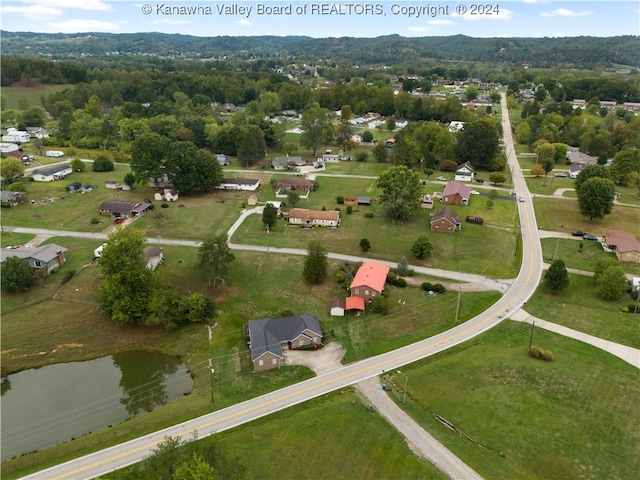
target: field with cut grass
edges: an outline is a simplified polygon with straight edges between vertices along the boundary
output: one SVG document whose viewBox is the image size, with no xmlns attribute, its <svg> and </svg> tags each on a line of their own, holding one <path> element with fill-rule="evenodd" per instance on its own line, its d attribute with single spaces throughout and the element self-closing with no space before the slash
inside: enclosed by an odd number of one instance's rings
<svg viewBox="0 0 640 480">
<path fill-rule="evenodd" d="M 8 86 L 2 87 L 3 93 L 7 100 L 6 109 L 20 110 L 20 100 L 26 100 L 28 107 L 42 105 L 41 98 L 43 96 L 48 96 L 49 94 L 64 90 L 67 88 L 73 88 L 73 85 L 52 85 L 35 82 L 35 85 L 31 87 L 19 85 Z"/>
<path fill-rule="evenodd" d="M 627 297 L 614 301 L 606 301 L 599 297 L 592 277 L 570 274 L 570 284 L 566 290 L 553 294 L 547 291 L 545 285 L 540 285 L 531 299 L 527 302 L 526 309 L 529 313 L 540 318 L 601 338 L 640 349 L 640 316 L 621 312 L 621 308 L 634 302 Z"/>
<path fill-rule="evenodd" d="M 533 200 L 539 229 L 544 230 L 564 232 L 570 232 L 574 230 L 581 230 L 592 234 L 601 237 L 611 230 L 623 230 L 638 236 L 638 220 L 640 216 L 639 208 L 614 205 L 612 213 L 601 220 L 594 220 L 590 222 L 588 218 L 583 217 L 580 213 L 577 201 L 568 199 L 564 200 L 537 197 Z"/>
<path fill-rule="evenodd" d="M 536 329 L 533 343 L 554 353 L 555 359 L 551 364 L 533 359 L 526 354 L 530 329 L 529 325 L 506 321 L 491 330 L 464 344 L 402 369 L 408 378 L 407 410 L 412 417 L 486 479 L 626 479 L 635 478 L 640 468 L 638 449 L 640 442 L 640 411 L 637 407 L 637 399 L 640 395 L 640 371 L 616 357 L 581 342 Z M 457 435 L 435 419 L 433 413 L 442 416 L 470 438 Z M 387 381 L 401 391 L 404 377 L 389 374 Z"/>
</svg>

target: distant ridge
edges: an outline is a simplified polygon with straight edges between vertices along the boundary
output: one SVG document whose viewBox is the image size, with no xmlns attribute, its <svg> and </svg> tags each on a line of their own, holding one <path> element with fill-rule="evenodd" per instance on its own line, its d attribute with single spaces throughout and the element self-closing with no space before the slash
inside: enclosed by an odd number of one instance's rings
<svg viewBox="0 0 640 480">
<path fill-rule="evenodd" d="M 535 38 L 477 38 L 461 35 L 433 37 L 406 37 L 391 35 L 369 38 L 342 37 L 336 38 L 314 38 L 303 36 L 232 36 L 200 37 L 177 34 L 151 33 L 118 34 L 106 33 L 52 34 L 2 31 L 2 54 L 21 56 L 44 56 L 55 59 L 81 55 L 102 56 L 118 54 L 167 56 L 194 59 L 235 58 L 239 59 L 266 58 L 288 58 L 312 61 L 331 59 L 366 64 L 382 64 L 414 61 L 418 58 L 442 61 L 503 62 L 517 64 L 528 64 L 533 67 L 574 66 L 581 68 L 605 67 L 616 64 L 637 68 L 640 64 L 640 36 Z"/>
</svg>

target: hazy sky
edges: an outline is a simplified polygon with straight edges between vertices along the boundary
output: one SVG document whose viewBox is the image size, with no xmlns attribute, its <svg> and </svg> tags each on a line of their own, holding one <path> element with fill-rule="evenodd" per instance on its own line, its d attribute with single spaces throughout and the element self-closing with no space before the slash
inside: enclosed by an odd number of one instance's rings
<svg viewBox="0 0 640 480">
<path fill-rule="evenodd" d="M 117 0 L 3 0 L 0 9 L 2 30 L 58 33 L 105 32 L 119 33 L 150 32 L 175 33 L 204 36 L 302 35 L 316 37 L 334 37 L 338 36 L 371 37 L 392 34 L 407 36 L 446 36 L 460 34 L 476 37 L 538 37 L 640 35 L 640 0 L 601 1 L 512 0 L 477 4 L 466 1 L 423 2 L 412 0 L 388 0 L 361 2 L 345 0 L 332 2 L 275 0 L 255 1 L 170 0 L 166 2 Z"/>
</svg>

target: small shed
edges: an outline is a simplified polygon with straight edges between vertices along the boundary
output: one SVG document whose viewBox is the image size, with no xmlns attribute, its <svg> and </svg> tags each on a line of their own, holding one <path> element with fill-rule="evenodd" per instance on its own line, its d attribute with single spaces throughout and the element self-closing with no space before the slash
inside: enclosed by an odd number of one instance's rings
<svg viewBox="0 0 640 480">
<path fill-rule="evenodd" d="M 345 314 L 345 309 L 346 303 L 344 299 L 335 299 L 331 301 L 330 308 L 330 315 L 333 317 L 340 316 L 344 316 Z"/>
<path fill-rule="evenodd" d="M 248 197 L 247 204 L 249 206 L 254 206 L 257 204 L 258 198 L 256 194 L 252 194 Z"/>
<path fill-rule="evenodd" d="M 74 182 L 66 186 L 66 190 L 71 193 L 74 193 L 80 191 L 82 187 L 82 184 L 79 182 Z"/>
</svg>

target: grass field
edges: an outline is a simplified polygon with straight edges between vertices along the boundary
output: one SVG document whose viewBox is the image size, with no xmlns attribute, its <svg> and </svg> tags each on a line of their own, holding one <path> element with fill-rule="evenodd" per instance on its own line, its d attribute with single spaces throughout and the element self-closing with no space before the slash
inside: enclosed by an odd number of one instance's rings
<svg viewBox="0 0 640 480">
<path fill-rule="evenodd" d="M 529 337 L 530 326 L 513 322 L 504 322 L 490 331 L 447 352 L 402 369 L 408 378 L 407 409 L 411 416 L 486 479 L 560 479 L 634 479 L 640 469 L 640 456 L 636 453 L 640 442 L 640 411 L 637 407 L 637 399 L 640 394 L 640 375 L 637 369 L 616 357 L 578 342 L 536 328 L 533 344 L 554 352 L 555 361 L 547 363 L 528 357 L 526 353 Z M 441 415 L 478 444 L 454 433 L 435 420 L 433 414 Z M 387 378 L 389 384 L 402 385 L 403 378 L 397 375 Z"/>
<path fill-rule="evenodd" d="M 28 107 L 35 106 L 42 106 L 41 97 L 60 91 L 73 86 L 67 85 L 47 85 L 38 83 L 37 85 L 32 87 L 22 86 L 7 86 L 2 88 L 3 92 L 2 93 L 6 96 L 7 102 L 6 108 L 9 109 L 20 110 L 20 106 L 21 100 L 26 100 Z"/>
<path fill-rule="evenodd" d="M 600 237 L 604 235 L 611 230 L 622 230 L 639 235 L 638 222 L 640 212 L 637 208 L 615 205 L 612 213 L 601 220 L 595 220 L 591 222 L 580 214 L 577 201 L 573 200 L 563 200 L 535 197 L 534 204 L 538 226 L 542 230 L 569 232 L 576 230 L 581 230 Z"/>
<path fill-rule="evenodd" d="M 598 296 L 592 277 L 570 274 L 570 283 L 567 289 L 556 294 L 550 294 L 543 285 L 539 286 L 535 294 L 527 303 L 526 310 L 531 314 L 540 318 L 601 338 L 640 349 L 640 328 L 638 328 L 638 317 L 628 313 L 621 313 L 620 308 L 634 302 L 626 297 L 616 301 L 606 301 Z"/>
</svg>

